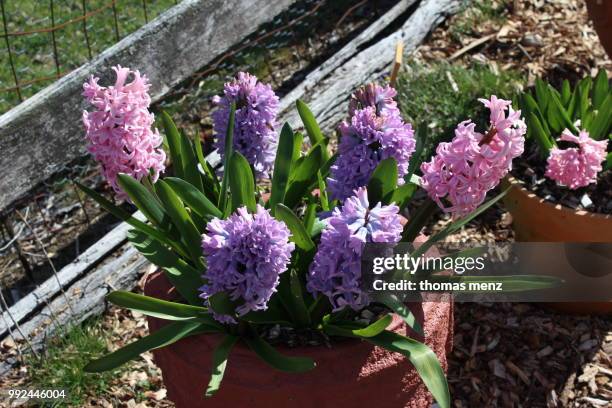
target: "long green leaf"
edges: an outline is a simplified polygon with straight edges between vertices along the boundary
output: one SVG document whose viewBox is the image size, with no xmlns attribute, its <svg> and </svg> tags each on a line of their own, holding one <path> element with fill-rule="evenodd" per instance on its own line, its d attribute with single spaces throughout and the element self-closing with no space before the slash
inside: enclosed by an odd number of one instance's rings
<svg viewBox="0 0 612 408">
<path fill-rule="evenodd" d="M 182 159 L 181 158 L 183 169 L 183 179 L 194 187 L 199 191 L 203 191 L 202 179 L 198 167 L 198 160 L 191 142 L 185 134 L 181 134 L 180 143 Z"/>
<path fill-rule="evenodd" d="M 372 208 L 381 202 L 384 204 L 388 204 L 387 202 L 383 202 L 385 197 L 387 196 L 396 188 L 397 184 L 398 172 L 397 163 L 394 158 L 388 158 L 381 161 L 375 169 L 371 176 L 367 187 L 368 199 L 370 207 Z"/>
<path fill-rule="evenodd" d="M 117 178 L 118 183 L 121 187 L 128 195 L 132 201 L 151 223 L 158 226 L 162 225 L 164 216 L 164 212 L 157 199 L 151 192 L 138 181 L 129 175 L 121 173 Z"/>
<path fill-rule="evenodd" d="M 299 218 L 289 208 L 282 204 L 277 204 L 275 212 L 276 218 L 282 221 L 286 224 L 292 235 L 291 234 L 290 240 L 294 242 L 299 248 L 305 251 L 309 251 L 314 248 L 314 244 L 308 233 Z"/>
<path fill-rule="evenodd" d="M 254 212 L 256 211 L 256 205 L 254 185 L 254 177 L 250 166 L 245 157 L 238 152 L 234 152 L 230 160 L 229 167 L 229 181 L 231 194 L 232 212 L 245 205 L 249 211 Z"/>
<path fill-rule="evenodd" d="M 376 294 L 375 300 L 383 304 L 388 307 L 401 317 L 409 327 L 413 329 L 418 335 L 423 335 L 423 330 L 420 324 L 417 320 L 415 316 L 409 308 L 393 294 L 386 292 L 380 292 Z"/>
<path fill-rule="evenodd" d="M 202 285 L 201 273 L 156 240 L 145 234 L 137 230 L 130 230 L 127 234 L 127 238 L 138 251 L 148 260 L 159 267 L 163 268 L 166 276 L 184 299 L 193 305 L 202 305 L 202 300 L 199 296 L 198 288 Z"/>
<path fill-rule="evenodd" d="M 207 387 L 205 394 L 206 397 L 211 397 L 219 390 L 225 371 L 229 355 L 231 350 L 238 340 L 239 338 L 235 336 L 227 335 L 214 351 L 212 358 L 212 371 L 211 378 Z"/>
<path fill-rule="evenodd" d="M 201 192 L 194 186 L 182 179 L 171 177 L 163 179 L 189 208 L 202 217 L 215 217 L 219 218 L 222 216 L 222 212 Z"/>
<path fill-rule="evenodd" d="M 166 138 L 170 151 L 170 159 L 172 163 L 174 172 L 177 177 L 184 178 L 183 169 L 184 168 L 183 164 L 181 148 L 181 136 L 174 122 L 168 113 L 162 110 L 161 115 L 162 121 L 165 131 Z"/>
<path fill-rule="evenodd" d="M 502 287 L 501 293 L 521 292 L 546 289 L 558 287 L 562 284 L 563 280 L 555 276 L 539 275 L 522 275 L 500 276 L 474 276 L 454 275 L 450 276 L 434 275 L 427 279 L 433 283 L 444 283 L 448 282 L 455 283 L 466 283 L 466 290 L 458 290 L 453 292 L 458 293 L 482 293 L 481 288 L 474 288 L 474 290 L 470 290 L 470 283 L 474 284 L 501 283 Z"/>
<path fill-rule="evenodd" d="M 236 105 L 233 101 L 230 106 L 229 118 L 228 121 L 224 147 L 223 168 L 223 175 L 220 189 L 219 202 L 218 208 L 225 213 L 226 206 L 228 195 L 228 171 L 229 164 L 233 151 L 233 141 L 235 121 L 235 117 Z"/>
<path fill-rule="evenodd" d="M 594 86 L 592 96 L 593 105 L 595 109 L 599 109 L 609 95 L 609 87 L 608 78 L 606 70 L 602 68 L 599 71 L 596 77 Z"/>
<path fill-rule="evenodd" d="M 321 167 L 322 159 L 322 148 L 320 144 L 311 150 L 303 159 L 300 163 L 295 165 L 291 173 L 287 190 L 285 195 L 284 204 L 291 208 L 292 208 L 309 192 L 309 188 L 312 188 L 317 185 L 317 173 Z"/>
<path fill-rule="evenodd" d="M 412 364 L 440 407 L 443 408 L 450 408 L 450 393 L 444 372 L 439 362 L 435 353 L 426 345 L 415 340 L 390 331 L 384 331 L 377 336 L 363 338 L 366 340 L 378 346 L 394 352 L 400 353 L 407 357 Z"/>
<path fill-rule="evenodd" d="M 99 359 L 92 361 L 85 366 L 83 370 L 87 372 L 101 372 L 111 370 L 137 357 L 144 352 L 166 346 L 188 336 L 212 330 L 209 328 L 203 328 L 199 322 L 173 322 L 166 325 L 157 331 L 130 344 L 114 352 Z"/>
<path fill-rule="evenodd" d="M 410 160 L 408 170 L 404 177 L 405 182 L 409 182 L 412 176 L 415 172 L 420 166 L 423 160 L 423 153 L 427 143 L 429 136 L 429 132 L 428 127 L 426 122 L 423 122 L 418 125 L 416 132 L 416 143 L 415 150 Z"/>
<path fill-rule="evenodd" d="M 548 157 L 550 150 L 554 146 L 554 142 L 550 137 L 545 131 L 542 124 L 538 118 L 533 112 L 529 112 L 527 116 L 532 131 L 540 148 L 540 154 L 544 157 Z"/>
<path fill-rule="evenodd" d="M 393 191 L 387 201 L 387 202 L 391 203 L 392 202 L 399 206 L 400 210 L 403 210 L 408 204 L 417 190 L 418 186 L 414 183 L 406 182 L 404 185 L 400 186 Z"/>
<path fill-rule="evenodd" d="M 219 197 L 219 189 L 220 187 L 216 176 L 213 169 L 211 167 L 209 162 L 205 159 L 202 148 L 202 143 L 198 140 L 194 141 L 196 154 L 198 161 L 203 172 L 202 176 L 202 180 L 204 192 L 209 199 L 214 203 L 218 203 Z"/>
<path fill-rule="evenodd" d="M 285 356 L 280 353 L 265 341 L 258 337 L 247 338 L 244 339 L 248 346 L 265 362 L 276 369 L 287 372 L 294 372 L 296 373 L 308 371 L 315 367 L 315 363 L 312 359 L 304 357 L 295 357 Z"/>
<path fill-rule="evenodd" d="M 354 324 L 344 325 L 341 323 L 337 323 L 328 327 L 326 330 L 330 335 L 350 335 L 363 338 L 367 338 L 376 336 L 383 332 L 392 322 L 392 314 L 387 314 L 375 322 L 365 327 L 357 328 L 353 328 Z"/>
<path fill-rule="evenodd" d="M 114 291 L 106 296 L 106 300 L 118 306 L 139 312 L 146 315 L 167 320 L 193 320 L 199 317 L 209 317 L 208 310 L 204 307 L 188 305 L 163 300 L 147 296 L 125 291 Z M 210 324 L 214 326 L 218 326 L 211 317 Z"/>
<path fill-rule="evenodd" d="M 324 138 L 319 126 L 313 114 L 307 105 L 302 101 L 298 99 L 296 102 L 296 106 L 300 117 L 303 123 L 309 137 L 311 141 L 312 146 L 319 144 L 325 146 Z M 329 159 L 329 154 L 326 147 L 323 152 L 323 158 L 325 161 Z"/>
<path fill-rule="evenodd" d="M 275 210 L 276 204 L 283 202 L 286 190 L 295 150 L 294 144 L 295 140 L 293 132 L 288 123 L 285 123 L 280 133 L 272 180 L 270 200 L 268 201 L 273 215 Z"/>
<path fill-rule="evenodd" d="M 600 106 L 599 110 L 590 125 L 589 129 L 590 135 L 593 139 L 597 140 L 601 140 L 606 138 L 609 134 L 612 126 L 612 93 L 607 95 L 607 96 Z"/>
<path fill-rule="evenodd" d="M 186 252 L 183 248 L 181 244 L 175 242 L 167 238 L 165 234 L 137 219 L 127 212 L 113 204 L 105 198 L 93 190 L 77 182 L 76 181 L 77 186 L 97 202 L 107 211 L 119 219 L 127 223 L 136 229 L 154 238 L 160 242 L 169 246 L 183 256 L 187 256 Z"/>
<path fill-rule="evenodd" d="M 180 232 L 183 241 L 186 246 L 190 256 L 196 267 L 203 269 L 204 265 L 200 259 L 202 255 L 201 250 L 201 237 L 197 228 L 194 224 L 180 199 L 168 184 L 160 179 L 156 184 L 158 194 L 165 208 L 173 223 Z"/>
</svg>

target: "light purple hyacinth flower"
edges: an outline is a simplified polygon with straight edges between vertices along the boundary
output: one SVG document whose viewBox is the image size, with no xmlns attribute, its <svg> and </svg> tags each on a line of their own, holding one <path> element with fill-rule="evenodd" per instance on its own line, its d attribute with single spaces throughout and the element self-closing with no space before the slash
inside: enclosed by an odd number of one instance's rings
<svg viewBox="0 0 612 408">
<path fill-rule="evenodd" d="M 366 188 L 360 188 L 355 191 L 353 196 L 347 198 L 341 208 L 335 208 L 331 216 L 327 221 L 327 227 L 322 233 L 318 249 L 309 271 L 307 286 L 308 291 L 315 296 L 320 293 L 328 297 L 335 312 L 347 306 L 355 310 L 359 310 L 369 304 L 370 300 L 368 294 L 361 290 L 361 256 L 365 243 L 369 242 L 382 243 L 397 243 L 401 240 L 402 227 L 399 214 L 399 208 L 395 205 L 382 206 L 380 202 L 370 210 L 368 201 Z"/>
<path fill-rule="evenodd" d="M 395 100 L 394 99 L 398 92 L 392 87 L 388 85 L 383 87 L 375 83 L 371 83 L 357 89 L 351 96 L 349 103 L 349 114 L 352 118 L 356 111 L 368 107 L 375 107 L 377 115 L 390 115 L 399 117 L 400 113 Z"/>
<path fill-rule="evenodd" d="M 113 86 L 104 87 L 98 84 L 99 78 L 92 76 L 83 86 L 83 96 L 96 109 L 91 112 L 83 111 L 83 118 L 88 144 L 88 150 L 101 165 L 103 174 L 116 193 L 118 199 L 122 200 L 127 198 L 127 194 L 121 189 L 117 182 L 117 175 L 122 172 L 139 180 L 151 174 L 154 183 L 164 169 L 165 153 L 161 147 L 162 139 L 157 129 L 152 129 L 154 116 L 148 109 L 151 101 L 148 92 L 149 86 L 146 76 L 119 65 L 113 68 L 116 74 L 116 80 Z M 133 78 L 131 82 L 126 82 L 130 74 Z"/>
<path fill-rule="evenodd" d="M 235 123 L 233 141 L 233 149 L 241 153 L 254 168 L 258 177 L 266 177 L 271 170 L 274 162 L 278 139 L 276 119 L 279 105 L 279 99 L 269 85 L 259 82 L 256 77 L 248 73 L 240 72 L 233 81 L 224 84 L 224 96 L 214 96 L 213 103 L 218 107 L 212 114 L 216 139 L 215 146 L 223 157 L 225 148 L 225 139 L 229 117 L 230 106 L 232 102 L 236 103 Z"/>
<path fill-rule="evenodd" d="M 338 148 L 338 158 L 330 170 L 330 176 L 326 182 L 332 199 L 342 200 L 351 195 L 356 188 L 366 186 L 374 170 L 383 159 L 394 158 L 398 166 L 398 184 L 404 184 L 403 176 L 407 173 L 410 159 L 415 149 L 414 132 L 411 125 L 404 123 L 399 115 L 385 109 L 378 115 L 375 107 L 370 106 L 355 111 L 349 122 L 343 122 L 339 128 L 341 139 Z"/>
<path fill-rule="evenodd" d="M 294 244 L 289 241 L 290 232 L 283 222 L 275 220 L 266 209 L 258 205 L 256 214 L 250 214 L 245 207 L 240 208 L 226 220 L 214 219 L 207 224 L 207 231 L 202 237 L 202 248 L 208 265 L 203 277 L 207 283 L 200 288 L 202 298 L 206 299 L 219 292 L 226 292 L 232 300 L 239 303 L 236 312 L 239 317 L 251 311 L 266 310 L 268 302 L 279 282 L 279 275 L 287 270 Z M 223 323 L 235 323 L 234 317 L 214 314 L 215 318 Z"/>
</svg>

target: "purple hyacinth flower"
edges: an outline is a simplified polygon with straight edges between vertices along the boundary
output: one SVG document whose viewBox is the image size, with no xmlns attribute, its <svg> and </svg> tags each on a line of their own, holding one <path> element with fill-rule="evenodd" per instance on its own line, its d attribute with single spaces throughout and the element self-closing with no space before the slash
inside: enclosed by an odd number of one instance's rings
<svg viewBox="0 0 612 408">
<path fill-rule="evenodd" d="M 308 291 L 315 296 L 320 293 L 328 297 L 335 312 L 348 306 L 354 310 L 358 310 L 368 305 L 370 301 L 369 296 L 361 288 L 361 256 L 365 242 L 386 243 L 395 243 L 401 240 L 402 227 L 399 214 L 399 208 L 395 205 L 382 206 L 379 202 L 373 209 L 369 208 L 366 187 L 355 190 L 354 195 L 346 199 L 342 207 L 334 209 L 332 216 L 327 221 L 327 227 L 322 233 L 318 249 L 309 271 L 307 286 Z"/>
<path fill-rule="evenodd" d="M 233 141 L 233 149 L 241 153 L 254 168 L 258 177 L 266 177 L 271 170 L 274 162 L 278 137 L 276 130 L 277 126 L 276 120 L 279 104 L 279 99 L 275 94 L 270 85 L 259 82 L 256 77 L 247 73 L 241 72 L 230 82 L 224 84 L 224 96 L 214 96 L 213 103 L 218 107 L 212 114 L 214 132 L 216 136 L 215 146 L 223 157 L 225 148 L 225 139 L 229 118 L 230 106 L 232 102 L 236 102 L 235 123 Z"/>
<path fill-rule="evenodd" d="M 251 311 L 266 310 L 268 302 L 279 282 L 279 275 L 287 270 L 294 244 L 289 241 L 290 232 L 283 222 L 275 220 L 266 209 L 258 205 L 256 214 L 250 214 L 245 207 L 240 208 L 226 220 L 214 219 L 207 224 L 207 231 L 202 237 L 202 248 L 208 265 L 203 277 L 207 283 L 200 288 L 202 298 L 207 300 L 211 296 L 219 292 L 226 292 L 232 300 L 238 303 L 236 310 L 237 315 L 241 316 Z M 212 314 L 221 323 L 236 323 L 232 316 Z"/>
<path fill-rule="evenodd" d="M 355 111 L 349 122 L 343 122 L 340 127 L 341 140 L 338 147 L 338 158 L 330 170 L 330 176 L 327 183 L 331 198 L 342 200 L 351 195 L 356 188 L 366 186 L 374 170 L 383 159 L 393 158 L 397 161 L 399 178 L 398 184 L 404 184 L 403 176 L 407 173 L 410 158 L 415 149 L 414 132 L 411 125 L 403 122 L 399 114 L 381 112 L 378 116 L 375 107 L 367 107 Z"/>
<path fill-rule="evenodd" d="M 388 85 L 384 87 L 374 83 L 370 83 L 357 89 L 351 96 L 349 103 L 349 116 L 353 117 L 356 111 L 368 107 L 375 107 L 377 115 L 389 115 L 399 117 L 400 113 L 395 100 L 394 99 L 398 92 L 392 87 Z"/>
</svg>

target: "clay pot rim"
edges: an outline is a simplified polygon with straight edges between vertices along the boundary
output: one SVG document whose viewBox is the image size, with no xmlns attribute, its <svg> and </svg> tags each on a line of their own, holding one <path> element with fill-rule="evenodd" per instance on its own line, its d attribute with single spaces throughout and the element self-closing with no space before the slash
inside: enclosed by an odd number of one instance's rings
<svg viewBox="0 0 612 408">
<path fill-rule="evenodd" d="M 552 211 L 556 211 L 565 214 L 576 216 L 594 218 L 606 222 L 612 222 L 612 214 L 604 214 L 592 212 L 584 210 L 575 210 L 561 204 L 553 204 L 540 197 L 533 192 L 526 189 L 523 182 L 511 175 L 507 175 L 505 178 L 506 181 L 525 197 L 530 200 L 538 201 L 542 205 L 548 208 Z"/>
</svg>

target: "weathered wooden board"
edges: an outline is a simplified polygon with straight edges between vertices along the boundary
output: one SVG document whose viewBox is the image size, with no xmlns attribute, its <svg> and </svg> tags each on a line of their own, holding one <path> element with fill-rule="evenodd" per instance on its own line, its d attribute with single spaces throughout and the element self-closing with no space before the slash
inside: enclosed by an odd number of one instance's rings
<svg viewBox="0 0 612 408">
<path fill-rule="evenodd" d="M 73 325 L 80 323 L 91 316 L 100 314 L 106 309 L 105 295 L 116 289 L 132 289 L 149 264 L 132 246 L 126 245 L 115 256 L 106 260 L 85 277 L 65 290 L 71 306 L 66 303 L 66 299 L 61 295 L 52 300 L 35 316 L 20 326 L 21 331 L 29 337 L 29 341 L 35 349 L 40 348 L 44 343 L 46 338 L 53 333 L 68 329 Z M 10 369 L 17 361 L 13 357 L 0 362 L 0 376 Z M 17 339 L 21 338 L 18 331 L 13 330 L 13 334 Z"/>
<path fill-rule="evenodd" d="M 3 311 L 0 321 L 0 339 L 7 335 L 9 328 L 6 323 L 12 328 L 12 321 L 21 322 L 26 318 L 40 310 L 64 288 L 69 286 L 87 273 L 116 249 L 126 242 L 126 233 L 131 227 L 125 223 L 121 223 L 84 252 L 71 263 L 61 269 L 56 276 L 52 276 L 16 303 L 10 307 L 11 317 L 7 311 Z M 138 211 L 133 217 L 143 221 L 145 217 Z"/>
<path fill-rule="evenodd" d="M 295 0 L 249 0 L 184 0 L 142 28 L 106 50 L 98 56 L 0 117 L 0 210 L 5 208 L 37 184 L 61 169 L 72 160 L 85 154 L 85 146 L 81 121 L 81 112 L 85 108 L 81 95 L 83 82 L 92 74 L 101 74 L 103 84 L 112 78 L 110 67 L 119 64 L 139 70 L 148 76 L 151 82 L 151 96 L 154 101 L 158 100 L 177 84 L 224 52 L 288 7 Z"/>
<path fill-rule="evenodd" d="M 399 30 L 361 51 L 349 60 L 331 70 L 323 65 L 307 76 L 304 82 L 306 85 L 299 91 L 290 93 L 292 100 L 300 98 L 308 104 L 319 123 L 323 131 L 329 134 L 342 119 L 346 117 L 348 109 L 347 102 L 350 95 L 358 86 L 381 77 L 389 71 L 394 58 L 395 46 L 398 41 L 402 41 L 404 45 L 404 55 L 411 53 L 424 39 L 431 30 L 435 27 L 447 16 L 457 11 L 460 5 L 461 0 L 423 0 Z M 282 122 L 287 121 L 295 128 L 303 126 L 295 109 L 289 109 L 282 117 Z M 285 106 L 291 108 L 294 101 L 289 100 Z M 335 65 L 335 56 L 330 59 L 330 65 Z"/>
</svg>

